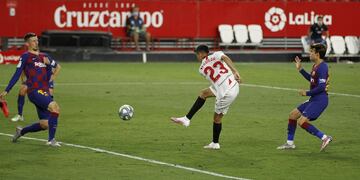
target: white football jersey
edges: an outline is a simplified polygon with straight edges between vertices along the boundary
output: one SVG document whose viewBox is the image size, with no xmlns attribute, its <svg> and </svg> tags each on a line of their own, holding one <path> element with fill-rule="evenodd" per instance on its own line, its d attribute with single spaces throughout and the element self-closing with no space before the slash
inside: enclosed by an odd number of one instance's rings
<svg viewBox="0 0 360 180">
<path fill-rule="evenodd" d="M 216 96 L 218 98 L 223 98 L 227 91 L 236 85 L 237 83 L 233 74 L 231 70 L 225 62 L 221 59 L 224 54 L 222 51 L 217 51 L 203 59 L 201 65 L 199 69 L 200 74 L 204 76 L 205 78 L 211 82 L 211 89 Z"/>
</svg>

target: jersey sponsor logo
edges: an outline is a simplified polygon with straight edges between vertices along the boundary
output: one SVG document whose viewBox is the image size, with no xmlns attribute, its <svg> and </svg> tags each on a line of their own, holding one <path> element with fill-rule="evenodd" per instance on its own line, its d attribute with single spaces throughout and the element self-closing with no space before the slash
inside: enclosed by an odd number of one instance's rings
<svg viewBox="0 0 360 180">
<path fill-rule="evenodd" d="M 43 63 L 41 62 L 34 62 L 35 67 L 38 67 L 43 68 L 47 66 Z"/>
<path fill-rule="evenodd" d="M 49 96 L 48 93 L 42 90 L 39 90 L 37 91 L 39 95 L 40 94 L 44 96 Z"/>
<path fill-rule="evenodd" d="M 290 12 L 286 15 L 285 11 L 281 8 L 277 7 L 271 7 L 265 14 L 264 19 L 265 17 L 265 26 L 272 32 L 276 32 L 280 31 L 284 29 L 286 24 L 291 25 L 311 25 L 317 22 L 317 18 L 319 15 L 314 12 L 314 11 L 297 14 L 292 12 Z M 332 23 L 332 15 L 326 14 L 323 17 L 324 24 L 327 25 L 331 25 Z"/>
<path fill-rule="evenodd" d="M 117 9 L 113 11 L 107 10 L 107 7 L 113 7 L 117 8 L 122 5 L 117 2 L 101 3 L 96 2 L 91 4 L 91 2 L 87 3 L 83 2 L 83 10 L 70 10 L 64 5 L 57 7 L 54 12 L 54 22 L 57 27 L 62 28 L 67 28 L 76 27 L 80 28 L 95 27 L 101 27 L 105 28 L 109 27 L 112 28 L 125 27 L 127 18 L 131 16 L 131 14 L 128 10 L 126 11 L 120 11 Z M 162 27 L 164 19 L 163 14 L 163 10 L 150 12 L 151 11 L 144 11 L 140 12 L 140 16 L 144 21 L 144 26 L 147 27 L 151 26 L 157 28 Z M 105 6 L 106 10 L 102 8 Z M 95 9 L 99 8 L 99 10 Z"/>
</svg>

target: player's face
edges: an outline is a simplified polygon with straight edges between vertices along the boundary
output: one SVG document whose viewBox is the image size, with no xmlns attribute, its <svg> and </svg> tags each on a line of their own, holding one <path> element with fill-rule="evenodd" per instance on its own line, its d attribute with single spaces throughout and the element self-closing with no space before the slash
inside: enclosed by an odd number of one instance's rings
<svg viewBox="0 0 360 180">
<path fill-rule="evenodd" d="M 38 51 L 39 47 L 38 38 L 37 36 L 33 37 L 32 37 L 28 39 L 27 43 L 29 50 Z"/>
<path fill-rule="evenodd" d="M 201 63 L 202 59 L 204 59 L 207 55 L 207 54 L 203 52 L 196 52 L 196 56 L 199 62 L 200 61 Z"/>
<path fill-rule="evenodd" d="M 315 49 L 310 49 L 310 60 L 314 62 L 315 60 L 319 58 L 319 54 L 317 53 L 316 53 Z"/>
</svg>

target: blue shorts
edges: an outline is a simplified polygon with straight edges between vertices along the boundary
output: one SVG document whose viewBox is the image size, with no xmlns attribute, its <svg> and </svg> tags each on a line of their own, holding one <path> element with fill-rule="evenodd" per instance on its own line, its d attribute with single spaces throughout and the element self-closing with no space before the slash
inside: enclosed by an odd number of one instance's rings
<svg viewBox="0 0 360 180">
<path fill-rule="evenodd" d="M 49 84 L 49 88 L 54 89 L 54 81 L 50 81 Z"/>
<path fill-rule="evenodd" d="M 297 109 L 301 112 L 302 116 L 306 117 L 307 118 L 311 121 L 313 121 L 317 119 L 322 113 L 326 108 L 328 105 L 328 99 L 326 98 L 322 98 L 324 99 L 315 100 L 311 100 L 311 99 L 298 106 Z"/>
<path fill-rule="evenodd" d="M 39 119 L 48 119 L 50 115 L 50 111 L 48 109 L 48 105 L 53 101 L 51 97 L 48 92 L 41 90 L 35 90 L 31 92 L 28 95 L 29 100 L 36 106 L 37 111 Z"/>
</svg>

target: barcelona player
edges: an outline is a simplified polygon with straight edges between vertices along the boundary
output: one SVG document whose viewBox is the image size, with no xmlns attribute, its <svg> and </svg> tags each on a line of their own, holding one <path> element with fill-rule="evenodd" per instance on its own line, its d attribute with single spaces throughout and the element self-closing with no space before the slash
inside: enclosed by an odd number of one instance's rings
<svg viewBox="0 0 360 180">
<path fill-rule="evenodd" d="M 296 108 L 290 113 L 288 123 L 288 131 L 287 142 L 283 145 L 280 146 L 276 149 L 295 149 L 294 138 L 296 128 L 297 124 L 309 133 L 317 137 L 322 141 L 320 151 L 323 151 L 328 145 L 332 141 L 332 137 L 325 134 L 314 126 L 310 122 L 315 120 L 324 112 L 328 105 L 328 97 L 327 90 L 329 81 L 328 68 L 327 63 L 323 60 L 326 53 L 326 49 L 325 45 L 321 44 L 312 44 L 310 50 L 310 60 L 314 62 L 311 74 L 307 73 L 302 67 L 300 58 L 296 57 L 295 62 L 297 70 L 301 73 L 304 78 L 310 82 L 310 91 L 300 90 L 299 93 L 302 96 L 310 96 L 310 99 L 306 101 L 302 104 Z"/>
<path fill-rule="evenodd" d="M 24 73 L 21 76 L 21 78 L 22 84 L 21 84 L 19 92 L 17 101 L 18 109 L 18 114 L 14 116 L 11 120 L 11 121 L 15 122 L 20 121 L 24 121 L 23 110 L 23 109 L 25 102 L 25 97 L 27 90 L 27 88 L 25 80 Z M 52 98 L 53 98 L 54 88 L 54 81 L 58 75 L 60 71 L 61 67 L 58 63 L 55 69 L 51 65 L 47 65 L 47 74 L 49 78 L 50 76 L 49 83 L 49 92 Z M 48 56 L 46 57 L 50 58 L 52 57 Z"/>
<path fill-rule="evenodd" d="M 36 132 L 48 129 L 49 136 L 48 137 L 47 145 L 55 147 L 61 146 L 60 143 L 55 140 L 55 135 L 57 127 L 59 112 L 60 114 L 60 108 L 58 104 L 51 98 L 49 91 L 49 79 L 47 71 L 47 66 L 51 66 L 56 69 L 57 63 L 53 59 L 49 58 L 47 54 L 39 52 L 38 41 L 36 34 L 32 33 L 27 33 L 24 37 L 25 43 L 28 48 L 28 51 L 21 55 L 17 68 L 14 74 L 4 92 L 0 93 L 0 99 L 4 99 L 18 80 L 23 72 L 25 73 L 26 79 L 27 92 L 29 100 L 35 105 L 39 118 L 39 122 L 35 123 L 24 128 L 18 127 L 16 128 L 16 132 L 11 141 L 16 142 L 22 136 L 28 133 L 32 132 Z"/>
</svg>

